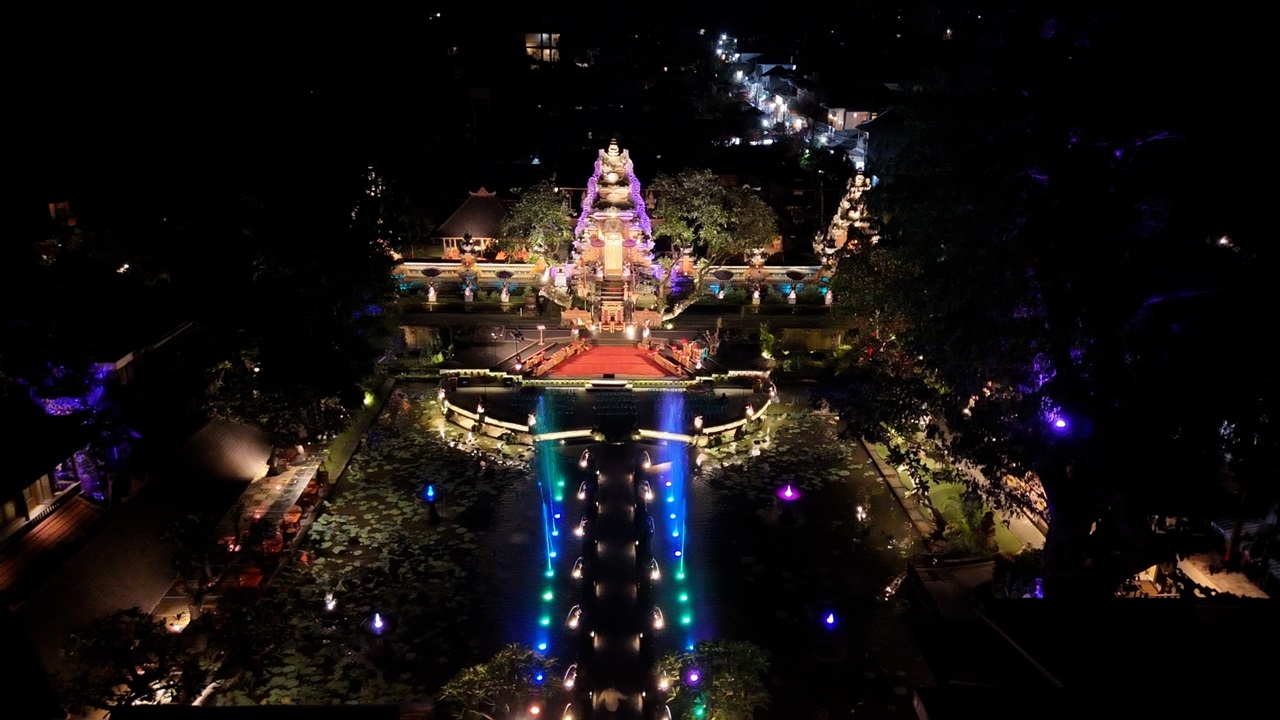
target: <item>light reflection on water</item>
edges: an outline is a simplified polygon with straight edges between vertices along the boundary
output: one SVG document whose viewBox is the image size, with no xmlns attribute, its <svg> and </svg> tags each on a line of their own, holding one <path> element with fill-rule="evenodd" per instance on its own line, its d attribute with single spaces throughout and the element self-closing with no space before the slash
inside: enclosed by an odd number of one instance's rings
<svg viewBox="0 0 1280 720">
<path fill-rule="evenodd" d="M 841 643 L 834 657 L 857 654 L 883 630 L 871 627 L 885 610 L 870 606 L 922 545 L 901 505 L 877 474 L 863 472 L 872 466 L 860 446 L 850 445 L 846 477 L 816 486 L 806 485 L 802 498 L 794 503 L 796 517 L 784 521 L 773 496 L 776 485 L 753 492 L 729 491 L 717 484 L 717 473 L 732 473 L 731 467 L 694 471 L 687 453 L 671 446 L 646 445 L 657 465 L 669 463 L 656 478 L 650 478 L 655 497 L 650 503 L 666 552 L 653 543 L 663 573 L 657 596 L 669 628 L 659 654 L 686 642 L 719 637 L 750 640 L 772 651 L 778 662 L 814 651 L 797 649 L 805 643 Z M 548 447 L 535 456 L 528 481 L 499 498 L 489 572 L 493 577 L 492 624 L 504 631 L 506 640 L 533 644 L 545 581 L 546 552 L 541 503 L 535 478 L 550 478 L 578 460 Z M 685 432 L 683 393 L 639 393 L 640 414 L 654 418 L 662 430 Z M 565 616 L 560 601 L 572 595 L 567 576 L 578 553 L 566 547 L 556 562 L 556 620 Z M 760 458 L 744 458 L 748 463 L 767 462 L 782 466 L 786 443 L 775 440 Z M 694 621 L 686 632 L 677 632 L 681 592 L 688 597 Z M 568 663 L 574 653 L 553 633 L 549 653 Z M 823 639 L 822 617 L 833 610 L 840 619 L 839 628 Z M 564 504 L 565 518 L 576 519 L 575 493 L 569 493 Z M 672 538 L 668 505 L 677 513 L 679 540 Z M 682 563 L 686 580 L 678 589 L 673 579 Z M 668 490 L 677 501 L 667 503 Z M 682 549 L 679 563 L 672 553 Z"/>
</svg>

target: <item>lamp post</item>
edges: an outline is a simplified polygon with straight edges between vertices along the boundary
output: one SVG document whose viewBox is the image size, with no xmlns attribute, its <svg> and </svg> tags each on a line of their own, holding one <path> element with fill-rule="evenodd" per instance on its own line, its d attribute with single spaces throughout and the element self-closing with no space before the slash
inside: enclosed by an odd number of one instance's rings
<svg viewBox="0 0 1280 720">
<path fill-rule="evenodd" d="M 819 169 L 817 175 L 819 190 L 819 219 L 818 217 L 819 227 L 824 222 L 826 222 L 825 209 L 825 203 L 824 180 L 825 170 Z"/>
<path fill-rule="evenodd" d="M 428 484 L 425 493 L 425 498 L 427 502 L 429 519 L 432 524 L 438 524 L 440 521 L 440 516 L 436 505 L 437 499 L 437 493 L 433 484 Z"/>
</svg>

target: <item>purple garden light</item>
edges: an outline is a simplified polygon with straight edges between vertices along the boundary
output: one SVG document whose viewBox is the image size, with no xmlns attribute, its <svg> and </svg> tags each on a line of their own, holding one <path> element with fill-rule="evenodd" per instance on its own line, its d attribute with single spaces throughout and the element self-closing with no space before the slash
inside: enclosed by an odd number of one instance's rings
<svg viewBox="0 0 1280 720">
<path fill-rule="evenodd" d="M 700 670 L 693 668 L 686 673 L 686 681 L 689 686 L 697 686 L 700 682 L 702 678 Z"/>
<path fill-rule="evenodd" d="M 781 500 L 785 502 L 792 502 L 799 499 L 801 497 L 801 493 L 799 489 L 790 484 L 788 484 L 776 490 L 776 496 Z"/>
<path fill-rule="evenodd" d="M 1040 411 L 1042 420 L 1046 423 L 1051 431 L 1057 435 L 1068 435 L 1071 431 L 1071 424 L 1070 420 L 1059 405 L 1055 404 L 1050 398 L 1044 397 L 1041 401 L 1041 406 Z"/>
<path fill-rule="evenodd" d="M 1057 435 L 1066 435 L 1070 433 L 1071 429 L 1071 424 L 1066 416 L 1062 415 L 1060 411 L 1055 409 L 1053 412 L 1049 413 L 1047 418 L 1048 424 L 1052 432 Z"/>
</svg>

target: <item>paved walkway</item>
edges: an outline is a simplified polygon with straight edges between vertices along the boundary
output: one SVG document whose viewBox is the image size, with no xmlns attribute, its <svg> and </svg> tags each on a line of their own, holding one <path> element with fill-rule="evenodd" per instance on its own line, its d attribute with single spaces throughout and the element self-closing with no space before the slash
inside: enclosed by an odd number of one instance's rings
<svg viewBox="0 0 1280 720">
<path fill-rule="evenodd" d="M 285 468 L 277 474 L 264 476 L 250 482 L 238 501 L 225 515 L 214 532 L 214 540 L 225 545 L 235 542 L 237 527 L 242 534 L 256 520 L 267 519 L 279 528 L 288 512 L 295 511 L 301 516 L 301 509 L 298 504 L 300 498 L 324 461 L 324 447 L 314 447 L 312 453 Z M 192 595 L 188 592 L 184 581 L 176 580 L 170 588 L 150 609 L 153 615 L 163 618 L 171 628 L 180 629 L 193 618 L 193 612 L 206 610 L 217 596 L 206 598 L 202 608 L 192 608 Z M 237 584 L 241 581 L 239 573 L 246 568 L 231 567 L 223 573 L 222 582 Z M 259 582 L 263 577 L 255 572 Z"/>
<path fill-rule="evenodd" d="M 237 528 L 243 533 L 254 521 L 265 518 L 278 527 L 288 514 L 301 513 L 299 500 L 321 471 L 327 472 L 334 482 L 338 481 L 370 425 L 378 415 L 395 382 L 388 380 L 383 386 L 375 403 L 365 409 L 346 431 L 331 442 L 308 446 L 308 453 L 272 475 L 262 475 L 251 481 L 220 521 L 214 532 L 216 542 L 234 543 Z M 182 580 L 173 581 L 165 594 L 149 607 L 151 613 L 178 629 L 192 618 L 191 596 Z M 265 578 L 255 566 L 247 565 L 228 568 L 222 573 L 221 586 L 261 582 Z M 332 488 L 332 484 L 316 488 L 318 496 L 308 507 L 313 510 Z M 202 611 L 216 601 L 216 593 L 203 602 Z"/>
<path fill-rule="evenodd" d="M 263 471 L 269 450 L 257 431 L 234 423 L 212 421 L 186 443 L 163 472 L 154 477 L 125 504 L 109 511 L 92 533 L 92 541 L 76 549 L 27 596 L 18 613 L 47 672 L 54 673 L 62 668 L 62 648 L 69 634 L 84 623 L 114 611 L 132 607 L 153 608 L 172 586 L 174 546 L 161 540 L 172 524 L 214 502 L 229 503 L 254 473 Z"/>
<path fill-rule="evenodd" d="M 213 507 L 232 507 L 242 494 L 247 516 L 284 514 L 323 464 L 335 478 L 342 472 L 379 407 L 380 401 L 365 412 L 349 430 L 313 456 L 274 476 L 265 476 L 272 449 L 258 429 L 223 420 L 211 420 L 179 449 L 166 466 L 124 504 L 107 512 L 77 498 L 48 517 L 0 558 L 0 586 L 9 591 L 17 620 L 31 638 L 40 663 L 50 676 L 62 668 L 62 648 L 71 632 L 88 621 L 117 610 L 139 607 L 165 617 L 185 611 L 186 597 L 177 589 L 172 564 L 175 546 L 161 539 L 175 522 Z M 222 523 L 231 526 L 231 514 Z"/>
<path fill-rule="evenodd" d="M 1211 553 L 1200 553 L 1178 560 L 1178 567 L 1194 582 L 1221 592 L 1247 598 L 1270 598 L 1268 594 L 1262 590 L 1243 573 L 1216 569 L 1221 563 L 1221 558 Z M 932 537 L 936 527 L 931 513 L 920 504 L 913 492 L 914 484 L 910 477 L 905 477 L 881 457 L 874 446 L 863 441 L 863 445 L 880 473 L 901 503 L 922 536 L 926 538 Z M 1038 524 L 1021 512 L 1003 513 L 996 511 L 997 518 L 1005 522 L 1006 527 L 1028 548 L 1043 548 L 1045 540 L 1045 534 Z"/>
<path fill-rule="evenodd" d="M 583 473 L 589 488 L 584 510 L 591 525 L 583 550 L 585 569 L 581 580 L 582 624 L 579 629 L 578 684 L 573 695 L 577 708 L 596 702 L 595 715 L 622 719 L 643 717 L 645 690 L 658 691 L 651 686 L 654 634 L 646 625 L 647 607 L 652 604 L 649 585 L 642 580 L 640 568 L 649 568 L 650 534 L 638 530 L 648 525 L 644 501 L 637 498 L 634 474 L 636 467 L 635 449 L 630 443 L 623 445 L 590 445 L 600 472 L 594 479 L 589 469 Z M 603 697 L 612 697 L 618 703 L 612 707 L 600 707 Z"/>
<path fill-rule="evenodd" d="M 1216 553 L 1198 553 L 1179 559 L 1178 566 L 1190 579 L 1199 584 L 1224 593 L 1235 595 L 1240 597 L 1266 599 L 1271 597 L 1262 590 L 1243 572 L 1217 569 L 1222 565 L 1221 555 Z"/>
<path fill-rule="evenodd" d="M 861 441 L 876 467 L 899 500 L 922 536 L 928 539 L 935 535 L 937 527 L 931 512 L 920 503 L 914 493 L 915 482 L 908 477 L 904 477 L 881 457 L 876 448 L 865 441 Z M 1024 547 L 1043 548 L 1045 536 L 1038 526 L 1021 513 L 1006 513 L 994 511 L 998 520 L 1004 521 L 1007 528 L 1023 543 Z"/>
<path fill-rule="evenodd" d="M 927 541 L 935 535 L 937 528 L 931 513 L 921 505 L 910 489 L 903 482 L 897 471 L 880 457 L 875 447 L 863 440 L 859 440 L 877 469 L 901 504 L 919 533 Z"/>
</svg>

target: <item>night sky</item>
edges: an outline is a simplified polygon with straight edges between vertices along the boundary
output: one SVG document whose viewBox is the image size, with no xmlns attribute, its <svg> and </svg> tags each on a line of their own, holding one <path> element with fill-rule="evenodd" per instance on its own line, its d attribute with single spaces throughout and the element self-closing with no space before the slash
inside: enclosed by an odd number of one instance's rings
<svg viewBox="0 0 1280 720">
<path fill-rule="evenodd" d="M 1274 156 L 1274 143 L 1260 141 L 1266 129 L 1259 37 L 1266 25 L 1230 11 L 1231 3 L 1191 13 L 1166 7 L 1155 13 L 1136 3 L 1021 3 L 859 3 L 845 9 L 759 15 L 732 4 L 699 4 L 699 11 L 626 13 L 597 7 L 588 12 L 529 10 L 499 13 L 441 5 L 400 9 L 374 2 L 335 8 L 316 6 L 286 13 L 247 3 L 190 3 L 161 14 L 112 6 L 59 15 L 57 22 L 33 23 L 22 31 L 39 52 L 11 50 L 21 176 L 37 180 L 24 185 L 57 194 L 78 178 L 134 183 L 193 167 L 207 178 L 236 169 L 218 167 L 228 154 L 288 143 L 319 152 L 350 152 L 420 171 L 423 164 L 473 164 L 489 150 L 506 163 L 529 155 L 492 149 L 504 141 L 525 148 L 528 133 L 555 133 L 556 123 L 539 123 L 541 99 L 519 91 L 505 65 L 518 56 L 519 31 L 558 29 L 565 39 L 604 48 L 622 46 L 629 28 L 634 33 L 662 33 L 695 42 L 697 30 L 738 33 L 744 50 L 776 46 L 777 34 L 798 35 L 798 62 L 829 63 L 828 79 L 840 72 L 861 76 L 879 69 L 884 81 L 900 81 L 933 54 L 935 31 L 947 27 L 990 48 L 1053 37 L 1061 47 L 1077 46 L 1111 81 L 1116 102 L 1071 111 L 1116 114 L 1124 103 L 1166 114 L 1170 125 L 1208 137 L 1222 153 L 1188 158 L 1188 170 L 1237 185 L 1240 173 Z M 484 86 L 494 90 L 495 132 L 468 154 L 454 154 L 468 89 Z M 613 96 L 619 89 L 598 76 L 567 90 L 586 102 Z M 463 47 L 465 63 L 447 54 L 450 47 Z"/>
</svg>

